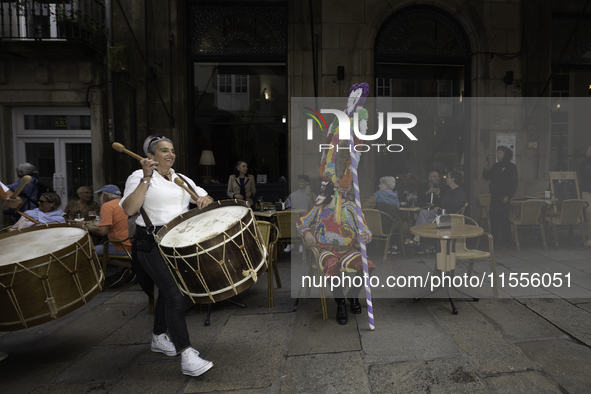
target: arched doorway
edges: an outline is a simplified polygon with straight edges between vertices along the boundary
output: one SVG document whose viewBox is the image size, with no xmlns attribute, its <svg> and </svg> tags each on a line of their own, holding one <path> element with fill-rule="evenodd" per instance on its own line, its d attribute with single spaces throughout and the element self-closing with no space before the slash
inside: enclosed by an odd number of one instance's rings
<svg viewBox="0 0 591 394">
<path fill-rule="evenodd" d="M 452 170 L 463 170 L 467 182 L 470 178 L 470 156 L 468 152 L 470 145 L 469 112 L 465 105 L 464 97 L 470 96 L 471 49 L 466 33 L 454 17 L 445 11 L 436 7 L 424 5 L 416 5 L 399 10 L 386 19 L 378 31 L 375 41 L 374 87 L 378 101 L 386 104 L 400 102 L 401 97 L 408 98 L 407 102 L 416 101 L 415 107 L 421 107 L 420 127 L 415 129 L 419 143 L 404 143 L 405 150 L 399 154 L 378 154 L 375 160 L 376 178 L 387 175 L 398 176 L 398 190 L 413 192 L 416 185 L 426 180 L 429 170 L 436 169 L 442 174 Z"/>
</svg>

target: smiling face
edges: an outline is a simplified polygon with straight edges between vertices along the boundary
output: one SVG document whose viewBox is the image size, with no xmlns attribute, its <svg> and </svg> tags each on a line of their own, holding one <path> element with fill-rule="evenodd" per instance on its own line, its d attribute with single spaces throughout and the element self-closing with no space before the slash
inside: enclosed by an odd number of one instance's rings
<svg viewBox="0 0 591 394">
<path fill-rule="evenodd" d="M 248 170 L 248 166 L 246 162 L 241 162 L 237 167 L 238 173 L 239 171 L 240 176 L 244 176 L 247 174 Z"/>
<path fill-rule="evenodd" d="M 307 182 L 303 179 L 299 178 L 301 179 L 298 179 L 298 184 L 299 190 L 305 190 L 306 186 L 310 183 L 308 182 Z"/>
<path fill-rule="evenodd" d="M 41 196 L 38 201 L 39 209 L 41 211 L 44 213 L 52 212 L 54 205 L 55 207 L 55 203 L 49 201 L 46 196 Z"/>
<path fill-rule="evenodd" d="M 159 141 L 154 151 L 154 154 L 148 153 L 148 157 L 153 160 L 158 162 L 158 172 L 165 174 L 169 172 L 173 165 L 176 157 L 174 148 L 173 144 L 167 141 Z"/>
</svg>

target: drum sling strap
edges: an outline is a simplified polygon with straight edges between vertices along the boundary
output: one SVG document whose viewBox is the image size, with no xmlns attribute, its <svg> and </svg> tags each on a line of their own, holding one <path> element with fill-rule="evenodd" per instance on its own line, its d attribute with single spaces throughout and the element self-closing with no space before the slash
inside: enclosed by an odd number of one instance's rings
<svg viewBox="0 0 591 394">
<path fill-rule="evenodd" d="M 154 235 L 154 231 L 155 227 L 151 221 L 147 213 L 142 206 L 140 209 L 140 213 L 146 225 L 147 233 L 150 234 Z M 190 189 L 193 193 L 197 194 L 194 189 L 191 185 L 182 175 L 178 174 L 177 174 L 184 182 Z"/>
</svg>

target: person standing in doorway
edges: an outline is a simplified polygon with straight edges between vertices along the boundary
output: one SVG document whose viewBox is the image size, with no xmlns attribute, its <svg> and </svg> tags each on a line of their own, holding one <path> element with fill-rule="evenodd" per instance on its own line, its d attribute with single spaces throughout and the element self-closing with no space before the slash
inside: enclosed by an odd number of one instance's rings
<svg viewBox="0 0 591 394">
<path fill-rule="evenodd" d="M 491 194 L 490 211 L 491 234 L 492 234 L 496 245 L 500 248 L 506 248 L 510 243 L 510 223 L 509 219 L 510 209 L 510 201 L 516 191 L 518 183 L 518 174 L 516 165 L 511 162 L 513 155 L 513 151 L 507 147 L 503 146 L 499 146 L 496 153 L 497 161 L 490 169 L 488 159 L 485 163 L 482 175 L 485 180 L 490 180 L 489 189 Z"/>
</svg>

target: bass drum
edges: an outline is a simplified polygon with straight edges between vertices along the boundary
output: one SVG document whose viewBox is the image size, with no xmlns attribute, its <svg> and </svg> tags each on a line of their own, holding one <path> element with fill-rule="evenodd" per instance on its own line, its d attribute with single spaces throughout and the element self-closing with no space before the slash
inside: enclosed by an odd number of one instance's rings
<svg viewBox="0 0 591 394">
<path fill-rule="evenodd" d="M 90 236 L 83 226 L 70 224 L 46 224 L 0 235 L 0 248 L 2 255 L 0 262 L 0 331 L 8 331 L 26 328 L 47 322 L 67 314 L 84 305 L 102 290 L 105 279 Z"/>
<path fill-rule="evenodd" d="M 194 303 L 209 303 L 221 301 L 238 294 L 253 285 L 267 269 L 267 252 L 259 237 L 254 215 L 246 202 L 234 200 L 215 201 L 202 210 L 194 209 L 179 216 L 163 227 L 155 236 L 155 241 L 181 292 L 191 298 Z"/>
</svg>

